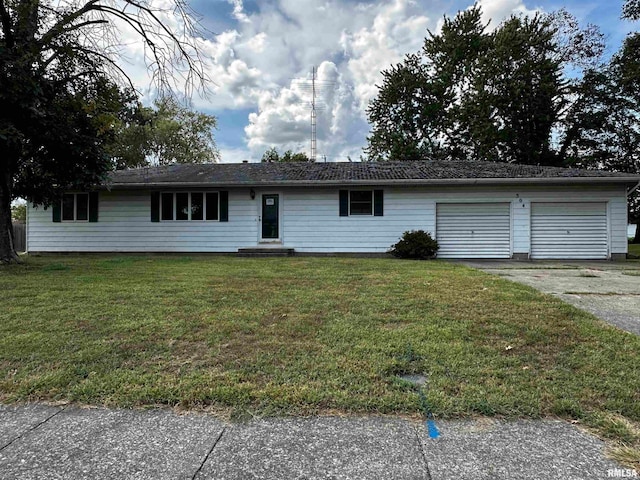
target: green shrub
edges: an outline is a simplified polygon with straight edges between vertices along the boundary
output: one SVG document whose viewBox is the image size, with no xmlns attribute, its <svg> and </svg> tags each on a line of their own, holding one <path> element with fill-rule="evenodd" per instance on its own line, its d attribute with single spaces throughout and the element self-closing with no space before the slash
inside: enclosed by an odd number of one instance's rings
<svg viewBox="0 0 640 480">
<path fill-rule="evenodd" d="M 422 230 L 405 231 L 402 237 L 396 244 L 391 246 L 389 253 L 399 258 L 420 259 L 430 259 L 435 257 L 438 250 L 439 246 L 436 240 L 432 238 L 430 234 Z"/>
</svg>

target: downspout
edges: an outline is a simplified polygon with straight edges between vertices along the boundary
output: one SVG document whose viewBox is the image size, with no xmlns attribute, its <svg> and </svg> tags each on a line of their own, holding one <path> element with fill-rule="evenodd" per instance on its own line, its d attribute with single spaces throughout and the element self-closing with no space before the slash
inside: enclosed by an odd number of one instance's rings
<svg viewBox="0 0 640 480">
<path fill-rule="evenodd" d="M 30 203 L 28 200 L 26 204 L 25 226 L 25 255 L 27 255 L 29 251 L 29 217 Z"/>
<path fill-rule="evenodd" d="M 638 182 L 635 186 L 628 190 L 627 191 L 627 198 L 633 193 L 640 187 L 640 182 Z"/>
<path fill-rule="evenodd" d="M 628 200 L 629 196 L 635 192 L 640 186 L 640 182 L 639 181 L 636 185 L 627 191 L 627 196 L 626 194 L 627 202 L 627 210 L 628 208 Z M 638 227 L 636 224 L 636 234 L 637 232 Z M 628 254 L 628 250 L 627 251 L 627 256 Z M 627 248 L 628 249 L 628 245 Z"/>
</svg>

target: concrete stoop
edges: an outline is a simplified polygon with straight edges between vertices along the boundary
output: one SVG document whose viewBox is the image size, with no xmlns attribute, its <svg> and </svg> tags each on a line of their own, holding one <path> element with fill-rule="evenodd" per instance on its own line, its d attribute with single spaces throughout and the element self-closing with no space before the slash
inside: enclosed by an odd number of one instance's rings
<svg viewBox="0 0 640 480">
<path fill-rule="evenodd" d="M 236 256 L 243 257 L 285 257 L 294 256 L 295 252 L 294 248 L 270 247 L 259 247 L 255 248 L 242 248 L 238 249 Z"/>
</svg>

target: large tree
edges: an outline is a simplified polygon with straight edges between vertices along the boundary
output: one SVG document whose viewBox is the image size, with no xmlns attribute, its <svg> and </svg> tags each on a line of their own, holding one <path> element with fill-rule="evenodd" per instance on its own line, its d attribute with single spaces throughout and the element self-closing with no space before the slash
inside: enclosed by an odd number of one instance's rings
<svg viewBox="0 0 640 480">
<path fill-rule="evenodd" d="M 637 174 L 640 174 L 640 32 L 632 32 L 625 39 L 620 49 L 600 72 L 591 72 L 590 77 L 586 75 L 584 84 L 589 86 L 584 98 L 590 98 L 591 102 L 585 102 L 584 112 L 581 118 L 587 120 L 577 125 L 584 127 L 574 134 L 576 138 L 572 155 L 575 163 L 585 168 L 600 169 Z M 640 243 L 640 192 L 636 191 L 629 198 L 629 222 L 637 224 L 633 243 Z M 632 20 L 640 20 L 640 2 L 636 0 L 628 0 L 623 7 L 623 17 Z"/>
<path fill-rule="evenodd" d="M 570 139 L 567 157 L 572 164 L 589 169 L 599 169 L 636 174 L 640 174 L 640 33 L 632 32 L 625 39 L 619 51 L 613 55 L 609 62 L 597 70 L 590 70 L 584 76 L 580 85 L 583 90 L 579 95 L 581 101 L 574 103 L 568 113 L 571 120 L 571 128 L 563 134 Z M 637 225 L 633 243 L 640 243 L 640 196 L 638 191 L 629 196 L 629 221 Z M 632 20 L 640 20 L 640 1 L 630 0 L 623 7 L 623 17 Z"/>
<path fill-rule="evenodd" d="M 144 47 L 155 82 L 160 91 L 170 91 L 174 81 L 184 80 L 187 86 L 196 85 L 206 78 L 197 47 L 197 27 L 184 0 L 175 0 L 161 7 L 149 0 L 0 0 L 0 162 L 0 263 L 18 261 L 13 244 L 10 204 L 13 198 L 22 197 L 37 205 L 48 205 L 60 198 L 61 193 L 68 189 L 85 189 L 101 181 L 110 166 L 110 160 L 104 149 L 112 133 L 113 123 L 105 120 L 114 118 L 122 108 L 121 97 L 115 93 L 126 80 L 126 75 L 117 62 L 122 32 L 134 33 Z"/>
<path fill-rule="evenodd" d="M 372 130 L 366 151 L 372 160 L 412 160 L 429 157 L 551 164 L 557 164 L 565 161 L 558 154 L 562 146 L 554 144 L 554 136 L 565 119 L 565 112 L 576 99 L 576 82 L 565 75 L 570 66 L 589 67 L 588 59 L 597 58 L 603 47 L 602 37 L 595 28 L 581 30 L 572 24 L 573 18 L 564 11 L 554 16 L 510 17 L 491 32 L 483 22 L 480 7 L 475 7 L 459 13 L 453 18 L 445 18 L 441 31 L 436 34 L 429 32 L 421 52 L 407 56 L 403 62 L 383 72 L 383 80 L 378 97 L 371 102 L 368 112 Z"/>
<path fill-rule="evenodd" d="M 143 106 L 138 102 L 117 119 L 114 126 L 115 134 L 113 140 L 107 144 L 107 151 L 116 168 L 132 168 L 147 165 L 164 165 L 176 163 L 212 163 L 218 160 L 219 154 L 213 135 L 217 122 L 215 117 L 193 110 L 182 105 L 174 97 L 161 97 L 154 102 L 154 108 Z"/>
</svg>

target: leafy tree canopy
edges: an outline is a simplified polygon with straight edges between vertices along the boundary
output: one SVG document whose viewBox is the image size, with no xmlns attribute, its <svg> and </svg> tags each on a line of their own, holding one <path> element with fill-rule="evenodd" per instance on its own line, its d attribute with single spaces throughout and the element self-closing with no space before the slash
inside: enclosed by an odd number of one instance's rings
<svg viewBox="0 0 640 480">
<path fill-rule="evenodd" d="M 623 5 L 622 14 L 622 18 L 633 20 L 640 20 L 640 0 L 627 0 Z"/>
<path fill-rule="evenodd" d="M 271 147 L 264 153 L 262 157 L 261 162 L 265 163 L 284 162 L 309 162 L 310 160 L 308 156 L 304 152 L 294 153 L 290 150 L 287 150 L 284 154 L 280 155 L 275 147 Z"/>
<path fill-rule="evenodd" d="M 383 72 L 383 80 L 378 96 L 369 105 L 368 114 L 372 129 L 365 151 L 372 160 L 411 160 L 436 157 L 529 163 L 558 164 L 565 160 L 558 154 L 568 149 L 561 141 L 572 142 L 573 138 L 561 134 L 567 129 L 564 120 L 567 109 L 576 102 L 575 94 L 578 83 L 564 73 L 572 68 L 591 68 L 604 49 L 602 36 L 594 26 L 580 31 L 574 18 L 564 10 L 553 15 L 526 17 L 512 16 L 491 32 L 482 21 L 480 7 L 474 7 L 445 20 L 439 34 L 429 33 L 420 52 L 406 56 L 404 61 Z"/>
<path fill-rule="evenodd" d="M 105 147 L 114 141 L 114 125 L 126 106 L 121 87 L 128 79 L 116 60 L 121 45 L 119 28 L 129 28 L 137 33 L 149 56 L 149 67 L 160 91 L 169 91 L 177 81 L 184 79 L 188 87 L 202 84 L 205 79 L 204 69 L 198 54 L 197 27 L 184 0 L 173 0 L 173 9 L 148 0 L 72 0 L 61 2 L 50 0 L 0 0 L 0 162 L 0 263 L 18 261 L 13 245 L 10 204 L 14 198 L 22 197 L 38 205 L 48 205 L 57 200 L 64 190 L 85 189 L 100 182 L 112 164 Z"/>
<path fill-rule="evenodd" d="M 26 203 L 21 203 L 17 203 L 12 205 L 11 209 L 12 219 L 19 222 L 26 222 Z"/>
<path fill-rule="evenodd" d="M 217 124 L 215 117 L 192 110 L 180 104 L 173 97 L 162 97 L 154 102 L 155 108 L 144 107 L 138 102 L 116 121 L 114 138 L 107 146 L 107 151 L 116 168 L 134 168 L 149 164 L 162 165 L 177 163 L 212 163 L 218 160 L 219 155 L 213 135 L 213 131 Z"/>
</svg>

